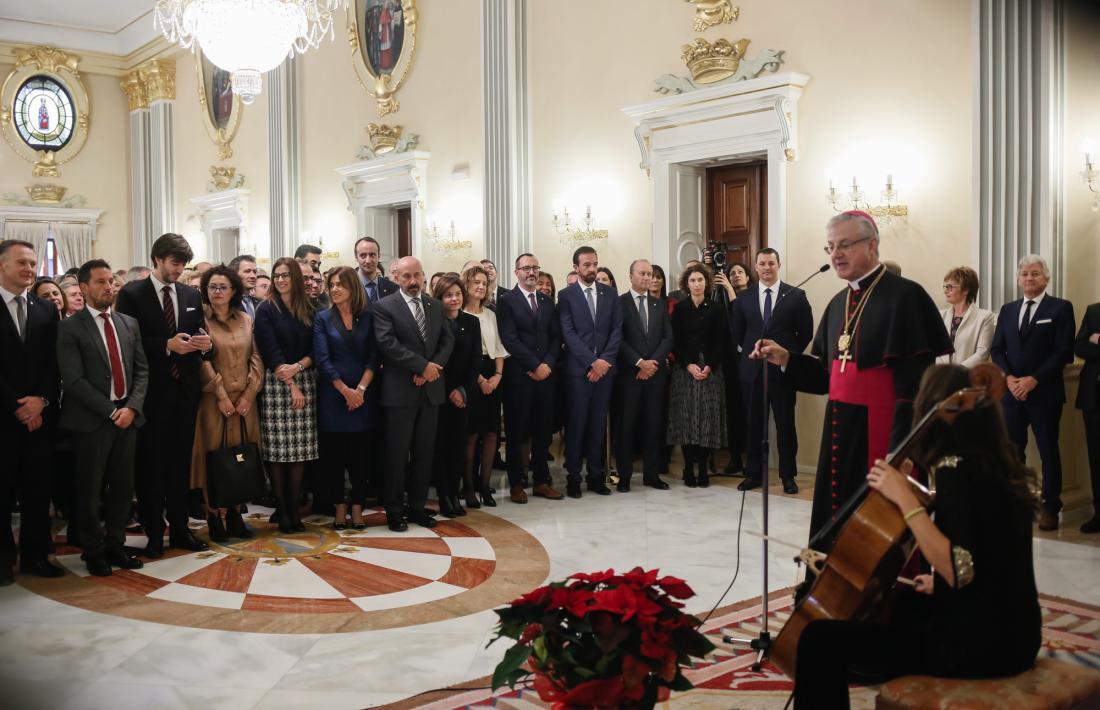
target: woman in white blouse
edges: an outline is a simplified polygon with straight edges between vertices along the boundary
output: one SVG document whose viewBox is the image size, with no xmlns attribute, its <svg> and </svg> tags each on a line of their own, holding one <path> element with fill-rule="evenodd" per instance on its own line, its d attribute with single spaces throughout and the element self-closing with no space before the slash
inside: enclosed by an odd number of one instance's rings
<svg viewBox="0 0 1100 710">
<path fill-rule="evenodd" d="M 995 314 L 974 305 L 980 284 L 977 273 L 969 267 L 958 267 L 949 271 L 944 278 L 943 287 L 946 301 L 950 305 L 940 313 L 954 345 L 954 354 L 938 357 L 936 362 L 958 364 L 968 368 L 980 363 L 990 361 L 990 351 L 995 329 Z"/>
<path fill-rule="evenodd" d="M 469 416 L 466 466 L 471 473 L 474 466 L 478 439 L 482 439 L 480 474 L 480 496 L 482 505 L 495 507 L 496 503 L 490 491 L 490 480 L 499 437 L 501 414 L 501 392 L 499 388 L 501 382 L 505 358 L 509 355 L 501 343 L 495 313 L 487 307 L 491 293 L 489 289 L 490 277 L 486 270 L 479 265 L 473 265 L 462 273 L 467 292 L 467 298 L 464 311 L 478 318 L 480 322 L 482 346 L 482 355 L 478 368 L 477 387 L 468 399 Z M 474 491 L 465 491 L 468 502 L 474 496 Z M 465 480 L 472 480 L 472 476 L 468 475 Z"/>
</svg>

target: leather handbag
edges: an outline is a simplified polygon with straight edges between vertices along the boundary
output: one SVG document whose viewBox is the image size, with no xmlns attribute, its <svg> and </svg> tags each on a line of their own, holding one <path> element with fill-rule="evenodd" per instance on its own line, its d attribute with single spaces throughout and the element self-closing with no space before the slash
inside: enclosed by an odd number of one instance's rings
<svg viewBox="0 0 1100 710">
<path fill-rule="evenodd" d="M 251 501 L 263 496 L 266 490 L 266 475 L 257 445 L 247 441 L 245 418 L 241 415 L 240 420 L 241 443 L 236 446 L 227 446 L 227 418 L 223 419 L 223 429 L 221 447 L 207 452 L 207 484 L 210 500 L 208 504 L 213 508 L 227 508 Z"/>
</svg>

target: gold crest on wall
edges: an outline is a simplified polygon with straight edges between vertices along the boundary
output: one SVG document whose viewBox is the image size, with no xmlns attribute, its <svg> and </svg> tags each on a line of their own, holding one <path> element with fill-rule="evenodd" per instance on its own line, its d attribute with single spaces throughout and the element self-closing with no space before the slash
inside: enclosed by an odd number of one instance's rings
<svg viewBox="0 0 1100 710">
<path fill-rule="evenodd" d="M 418 16 L 414 0 L 355 0 L 348 6 L 349 22 L 349 41 L 351 45 L 353 66 L 360 82 L 370 95 L 377 100 L 379 117 L 398 111 L 400 105 L 395 95 L 406 77 L 413 59 Z"/>
<path fill-rule="evenodd" d="M 208 135 L 219 148 L 219 160 L 228 160 L 233 154 L 231 144 L 239 128 L 243 106 L 239 96 L 232 91 L 230 72 L 218 67 L 205 57 L 200 49 L 196 48 L 194 53 L 197 73 L 197 90 L 203 123 Z"/>
</svg>

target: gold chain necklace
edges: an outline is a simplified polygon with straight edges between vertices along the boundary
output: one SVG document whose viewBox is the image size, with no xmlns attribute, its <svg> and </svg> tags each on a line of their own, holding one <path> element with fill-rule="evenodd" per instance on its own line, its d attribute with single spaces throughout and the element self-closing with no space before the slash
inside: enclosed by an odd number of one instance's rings
<svg viewBox="0 0 1100 710">
<path fill-rule="evenodd" d="M 881 267 L 879 273 L 868 288 L 854 309 L 851 308 L 850 299 L 846 297 L 845 312 L 846 317 L 843 331 L 838 339 L 837 346 L 840 353 L 839 358 L 841 362 L 841 373 L 845 371 L 846 364 L 853 359 L 849 351 L 852 343 L 852 334 L 857 328 L 867 303 L 870 298 L 872 292 L 886 272 L 885 268 Z"/>
</svg>

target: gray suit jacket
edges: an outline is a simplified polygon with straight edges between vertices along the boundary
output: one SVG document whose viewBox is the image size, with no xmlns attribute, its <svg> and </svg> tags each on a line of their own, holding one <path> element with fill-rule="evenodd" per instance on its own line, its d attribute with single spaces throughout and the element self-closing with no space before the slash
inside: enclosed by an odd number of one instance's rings
<svg viewBox="0 0 1100 710">
<path fill-rule="evenodd" d="M 60 424 L 61 428 L 82 432 L 92 432 L 104 425 L 114 411 L 109 355 L 92 315 L 88 310 L 81 310 L 59 324 L 57 350 L 58 363 L 63 385 L 63 397 Z M 149 370 L 137 321 L 131 317 L 112 310 L 111 317 L 118 339 L 128 392 L 125 406 L 136 411 L 134 426 L 140 426 L 144 422 L 143 409 L 149 378 Z"/>
<path fill-rule="evenodd" d="M 371 309 L 374 319 L 375 335 L 382 356 L 383 366 L 381 388 L 381 406 L 416 406 L 424 402 L 431 405 L 441 405 L 446 397 L 444 378 L 419 386 L 414 385 L 413 376 L 422 373 L 430 361 L 443 367 L 449 358 L 454 345 L 454 333 L 443 316 L 441 302 L 426 295 L 421 297 L 426 319 L 427 338 L 422 338 L 415 320 L 400 290 L 375 302 Z"/>
</svg>

